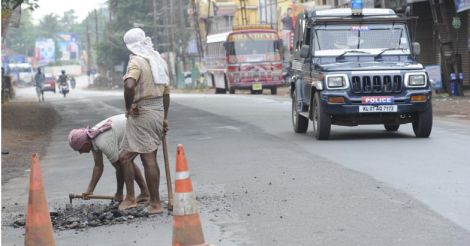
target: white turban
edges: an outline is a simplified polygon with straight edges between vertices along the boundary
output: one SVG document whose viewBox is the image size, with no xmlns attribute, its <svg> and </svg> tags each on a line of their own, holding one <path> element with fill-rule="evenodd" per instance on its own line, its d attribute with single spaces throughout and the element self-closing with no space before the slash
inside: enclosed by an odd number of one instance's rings
<svg viewBox="0 0 470 246">
<path fill-rule="evenodd" d="M 145 36 L 145 32 L 139 28 L 133 28 L 126 32 L 123 38 L 126 45 L 129 50 L 136 55 L 147 59 L 150 64 L 153 77 L 155 84 L 168 84 L 169 82 L 168 70 L 166 62 L 162 59 L 160 53 L 153 48 L 153 44 L 150 38 Z"/>
</svg>

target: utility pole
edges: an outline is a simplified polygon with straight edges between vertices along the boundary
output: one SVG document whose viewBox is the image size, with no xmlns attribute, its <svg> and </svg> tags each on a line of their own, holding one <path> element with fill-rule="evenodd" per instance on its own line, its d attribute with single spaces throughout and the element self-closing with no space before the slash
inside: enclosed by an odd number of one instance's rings
<svg viewBox="0 0 470 246">
<path fill-rule="evenodd" d="M 195 0 L 191 0 L 191 7 L 193 11 L 193 17 L 195 32 L 195 36 L 197 47 L 199 59 L 199 62 L 201 62 L 204 55 L 204 52 L 201 38 L 199 22 L 199 15 Z"/>
<path fill-rule="evenodd" d="M 99 42 L 99 38 L 98 27 L 98 16 L 96 8 L 94 11 L 95 13 L 95 21 L 96 37 L 96 44 L 100 43 Z"/>
<path fill-rule="evenodd" d="M 89 85 L 91 81 L 90 80 L 91 67 L 92 56 L 91 51 L 90 33 L 89 32 L 89 20 L 87 17 L 86 22 L 86 29 L 87 47 L 87 72 Z"/>
<path fill-rule="evenodd" d="M 241 19 L 241 25 L 246 25 L 248 24 L 246 8 L 246 0 L 240 0 Z"/>
<path fill-rule="evenodd" d="M 183 0 L 178 0 L 178 10 L 180 18 L 179 19 L 179 33 L 178 44 L 181 50 L 181 57 L 184 65 L 186 63 L 185 48 L 183 44 L 184 43 L 183 36 L 184 38 L 185 27 L 184 18 L 182 18 L 184 16 L 184 11 Z"/>
<path fill-rule="evenodd" d="M 157 25 L 157 4 L 156 0 L 154 0 L 152 1 L 153 13 L 153 21 L 155 36 L 154 35 L 155 43 L 158 39 L 158 30 L 159 32 Z"/>
</svg>

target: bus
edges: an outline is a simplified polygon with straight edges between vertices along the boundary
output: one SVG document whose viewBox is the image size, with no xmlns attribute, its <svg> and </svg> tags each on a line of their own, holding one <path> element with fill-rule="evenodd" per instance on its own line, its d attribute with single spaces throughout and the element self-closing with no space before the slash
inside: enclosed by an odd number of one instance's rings
<svg viewBox="0 0 470 246">
<path fill-rule="evenodd" d="M 281 53 L 282 45 L 276 30 L 257 25 L 256 27 L 245 26 L 237 28 L 230 32 L 211 35 L 207 36 L 206 49 L 206 56 L 204 60 L 209 81 L 214 87 L 217 94 L 224 94 L 228 91 L 230 94 L 234 94 L 236 90 L 250 90 L 252 94 L 261 94 L 264 89 L 269 89 L 272 95 L 277 94 L 277 88 L 285 84 L 282 75 L 282 57 Z"/>
</svg>

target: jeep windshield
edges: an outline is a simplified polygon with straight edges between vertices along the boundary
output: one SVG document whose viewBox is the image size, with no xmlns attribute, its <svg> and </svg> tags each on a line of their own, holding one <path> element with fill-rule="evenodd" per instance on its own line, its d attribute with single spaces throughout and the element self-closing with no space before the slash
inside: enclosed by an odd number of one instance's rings
<svg viewBox="0 0 470 246">
<path fill-rule="evenodd" d="M 406 28 L 404 24 L 332 24 L 330 25 L 323 25 L 315 27 L 313 43 L 314 41 L 315 56 L 338 56 L 378 55 L 410 55 L 410 50 L 409 39 Z"/>
</svg>

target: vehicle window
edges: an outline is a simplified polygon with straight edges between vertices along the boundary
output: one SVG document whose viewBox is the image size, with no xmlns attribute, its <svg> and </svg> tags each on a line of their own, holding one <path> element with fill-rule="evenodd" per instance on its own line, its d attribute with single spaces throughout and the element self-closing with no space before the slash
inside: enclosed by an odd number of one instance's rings
<svg viewBox="0 0 470 246">
<path fill-rule="evenodd" d="M 241 34 L 233 35 L 230 39 L 227 50 L 228 55 L 262 55 L 276 52 L 276 48 L 277 36 L 272 33 L 245 33 Z"/>
<path fill-rule="evenodd" d="M 388 24 L 346 25 L 342 25 L 328 25 L 316 27 L 314 33 L 314 46 L 316 50 L 334 50 L 357 49 L 367 49 L 402 48 L 409 51 L 409 46 L 407 33 L 404 24 Z"/>
</svg>

